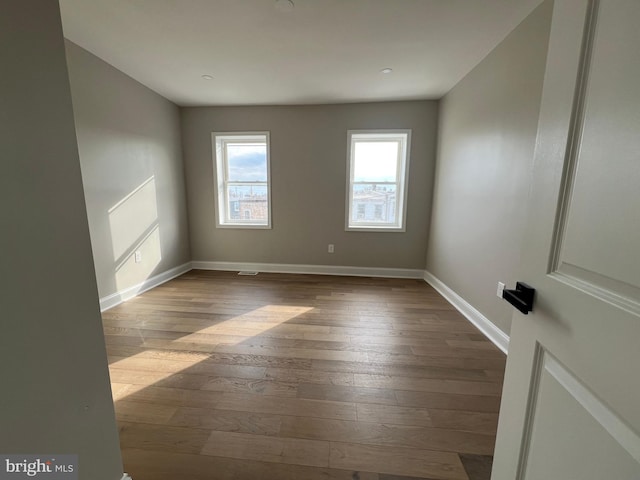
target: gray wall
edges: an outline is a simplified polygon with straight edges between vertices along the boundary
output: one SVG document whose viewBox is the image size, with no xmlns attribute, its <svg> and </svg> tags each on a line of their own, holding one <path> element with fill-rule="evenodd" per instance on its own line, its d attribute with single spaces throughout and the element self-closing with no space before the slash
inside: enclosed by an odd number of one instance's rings
<svg viewBox="0 0 640 480">
<path fill-rule="evenodd" d="M 503 281 L 513 288 L 519 262 L 539 109 L 550 23 L 552 5 L 549 0 L 540 6 L 473 70 L 440 101 L 439 143 L 432 218 L 426 269 L 475 307 L 507 334 L 510 330 L 512 308 L 496 296 L 497 281 Z"/>
<path fill-rule="evenodd" d="M 47 0 L 5 0 L 0 5 L 0 162 L 0 220 L 2 227 L 0 238 L 0 295 L 2 333 L 0 337 L 0 377 L 2 386 L 0 416 L 0 453 L 61 453 L 79 454 L 81 479 L 118 480 L 122 477 L 122 465 L 110 388 L 78 154 L 58 3 Z"/>
<path fill-rule="evenodd" d="M 191 248 L 193 261 L 222 261 L 424 269 L 435 156 L 437 103 L 432 101 L 337 105 L 261 107 L 182 108 L 183 144 L 187 183 Z M 384 128 L 409 128 L 413 131 L 410 161 L 406 233 L 345 232 L 345 209 L 347 129 L 380 129 Z M 213 167 L 211 136 L 213 131 L 271 131 L 272 223 L 271 230 L 217 229 L 215 225 Z M 328 243 L 335 243 L 335 254 L 327 254 Z"/>
<path fill-rule="evenodd" d="M 99 294 L 103 297 L 143 282 L 149 277 L 190 261 L 184 177 L 180 133 L 180 116 L 178 107 L 75 44 L 67 42 L 66 47 L 81 165 Z M 141 261 L 136 263 L 133 255 L 136 250 L 141 251 Z"/>
</svg>

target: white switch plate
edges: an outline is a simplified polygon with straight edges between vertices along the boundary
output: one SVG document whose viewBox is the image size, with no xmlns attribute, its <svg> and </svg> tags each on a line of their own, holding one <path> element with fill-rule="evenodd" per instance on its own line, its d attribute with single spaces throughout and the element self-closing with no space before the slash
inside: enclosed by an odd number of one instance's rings
<svg viewBox="0 0 640 480">
<path fill-rule="evenodd" d="M 496 293 L 499 298 L 502 298 L 503 291 L 505 288 L 505 284 L 501 282 L 498 282 L 497 288 L 497 292 Z"/>
<path fill-rule="evenodd" d="M 135 263 L 140 263 L 142 260 L 142 256 L 141 251 L 135 251 L 134 257 L 135 259 Z"/>
<path fill-rule="evenodd" d="M 328 253 L 334 253 L 334 244 L 328 244 Z"/>
</svg>

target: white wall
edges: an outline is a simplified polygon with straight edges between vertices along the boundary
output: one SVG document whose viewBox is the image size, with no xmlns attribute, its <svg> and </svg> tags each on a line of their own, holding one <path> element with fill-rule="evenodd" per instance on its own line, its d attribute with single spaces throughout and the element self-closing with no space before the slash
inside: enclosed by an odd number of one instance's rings
<svg viewBox="0 0 640 480">
<path fill-rule="evenodd" d="M 537 125 L 550 24 L 552 2 L 547 0 L 528 17 L 499 45 L 440 101 L 438 151 L 432 216 L 426 269 L 477 309 L 507 334 L 510 330 L 512 308 L 496 296 L 497 281 L 502 281 L 514 288 L 520 256 Z"/>
<path fill-rule="evenodd" d="M 0 453 L 79 454 L 81 479 L 118 480 L 122 477 L 122 466 L 110 387 L 82 184 L 58 3 L 47 0 L 4 0 L 0 5 L 0 159 L 0 282 L 1 329 L 0 340 Z"/>
<path fill-rule="evenodd" d="M 181 146 L 179 110 L 177 106 L 75 44 L 66 41 L 67 58 L 81 165 L 99 294 L 104 297 L 137 285 L 149 278 L 190 261 L 184 176 Z M 134 256 L 135 251 L 141 251 L 141 261 L 136 264 Z"/>
</svg>

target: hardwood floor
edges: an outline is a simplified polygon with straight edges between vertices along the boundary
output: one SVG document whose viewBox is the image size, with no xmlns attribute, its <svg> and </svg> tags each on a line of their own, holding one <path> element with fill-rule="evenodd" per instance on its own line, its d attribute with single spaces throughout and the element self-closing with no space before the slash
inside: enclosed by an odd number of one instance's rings
<svg viewBox="0 0 640 480">
<path fill-rule="evenodd" d="M 103 313 L 112 385 L 125 468 L 134 480 L 288 479 L 401 480 L 426 479 L 489 480 L 506 357 L 428 285 L 419 280 L 272 274 L 241 276 L 228 272 L 193 271 Z"/>
</svg>

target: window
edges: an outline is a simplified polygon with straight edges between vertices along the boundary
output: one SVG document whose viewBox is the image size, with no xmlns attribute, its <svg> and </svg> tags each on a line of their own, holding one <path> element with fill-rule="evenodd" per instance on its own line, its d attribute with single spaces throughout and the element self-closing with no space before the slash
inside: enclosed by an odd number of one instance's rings
<svg viewBox="0 0 640 480">
<path fill-rule="evenodd" d="M 407 184 L 411 130 L 386 130 L 384 131 L 348 131 L 347 205 L 346 230 L 395 231 L 405 231 L 405 225 Z"/>
<path fill-rule="evenodd" d="M 216 174 L 217 222 L 217 227 L 254 228 L 271 228 L 270 197 L 269 132 L 264 132 L 250 133 L 213 133 L 213 139 L 215 170 Z"/>
</svg>

